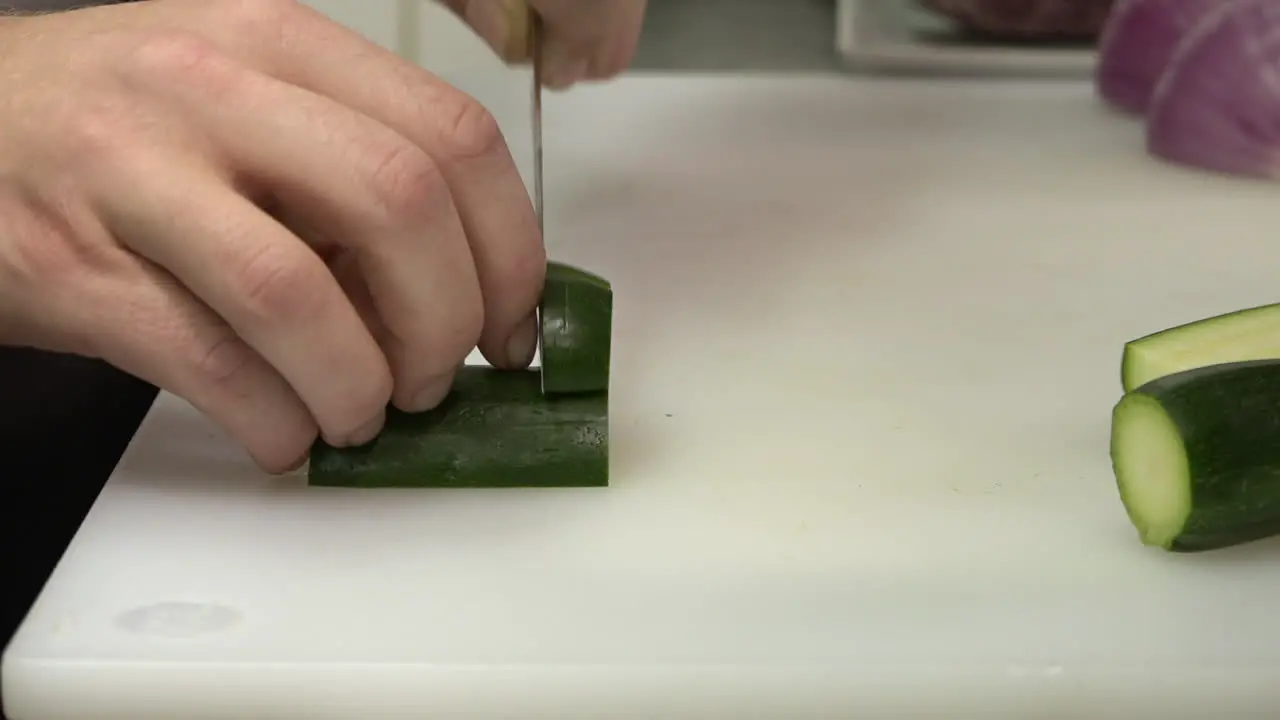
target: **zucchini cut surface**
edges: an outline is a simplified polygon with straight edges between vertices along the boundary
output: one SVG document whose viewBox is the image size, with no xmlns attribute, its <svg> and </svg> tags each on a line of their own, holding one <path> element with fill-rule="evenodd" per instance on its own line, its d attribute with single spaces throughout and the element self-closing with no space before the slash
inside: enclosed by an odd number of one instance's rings
<svg viewBox="0 0 1280 720">
<path fill-rule="evenodd" d="M 548 395 L 608 391 L 610 370 L 612 321 L 612 287 L 604 278 L 574 267 L 559 263 L 548 263 L 543 296 L 540 307 L 542 391 Z"/>
<path fill-rule="evenodd" d="M 1113 426 L 1111 446 L 1112 459 L 1121 500 L 1131 521 L 1144 544 L 1168 548 L 1182 531 L 1191 510 L 1191 478 L 1184 447 L 1178 427 L 1155 399 L 1140 393 L 1124 396 L 1113 412 Z"/>
</svg>

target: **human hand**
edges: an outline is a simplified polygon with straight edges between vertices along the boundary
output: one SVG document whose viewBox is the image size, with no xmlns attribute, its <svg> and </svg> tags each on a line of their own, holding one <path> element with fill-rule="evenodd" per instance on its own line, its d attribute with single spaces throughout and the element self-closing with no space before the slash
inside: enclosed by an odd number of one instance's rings
<svg viewBox="0 0 1280 720">
<path fill-rule="evenodd" d="M 527 5 L 542 16 L 545 31 L 544 60 L 544 84 L 553 89 L 565 89 L 581 81 L 610 79 L 625 70 L 635 52 L 643 22 L 646 0 L 442 0 L 509 64 L 528 61 L 527 29 L 522 22 L 523 6 Z"/>
<path fill-rule="evenodd" d="M 495 121 L 475 100 L 294 0 L 156 0 L 37 16 L 0 18 L 0 320 L 0 342 L 97 357 L 185 398 L 225 427 L 265 470 L 280 472 L 299 466 L 318 433 L 339 447 L 363 443 L 380 431 L 388 401 L 410 412 L 432 408 L 449 391 L 454 371 L 477 344 L 491 364 L 511 369 L 529 364 L 537 341 L 534 315 L 545 269 L 545 255 L 529 196 Z"/>
</svg>

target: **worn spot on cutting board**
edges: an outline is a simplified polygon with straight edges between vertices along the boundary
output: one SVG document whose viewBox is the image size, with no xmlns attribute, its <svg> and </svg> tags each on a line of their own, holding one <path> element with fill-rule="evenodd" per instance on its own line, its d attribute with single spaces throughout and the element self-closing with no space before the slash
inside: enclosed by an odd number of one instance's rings
<svg viewBox="0 0 1280 720">
<path fill-rule="evenodd" d="M 212 603 L 190 602 L 163 602 L 131 609 L 118 616 L 115 623 L 119 629 L 135 634 L 178 639 L 189 638 L 223 631 L 239 623 L 243 616 L 233 608 Z"/>
</svg>

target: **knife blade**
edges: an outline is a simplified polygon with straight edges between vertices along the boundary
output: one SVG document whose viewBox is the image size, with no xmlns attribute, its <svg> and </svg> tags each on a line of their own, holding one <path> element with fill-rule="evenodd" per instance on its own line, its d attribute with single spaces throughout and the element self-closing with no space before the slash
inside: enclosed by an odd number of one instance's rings
<svg viewBox="0 0 1280 720">
<path fill-rule="evenodd" d="M 544 226 L 543 173 L 542 107 L 543 67 L 543 36 L 542 21 L 539 13 L 530 8 L 529 12 L 530 52 L 533 70 L 531 107 L 533 144 L 534 203 L 541 235 Z"/>
</svg>

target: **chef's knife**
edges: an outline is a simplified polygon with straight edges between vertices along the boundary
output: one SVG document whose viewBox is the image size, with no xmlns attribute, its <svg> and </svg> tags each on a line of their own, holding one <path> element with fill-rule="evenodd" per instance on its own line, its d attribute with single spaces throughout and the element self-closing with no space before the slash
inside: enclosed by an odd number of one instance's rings
<svg viewBox="0 0 1280 720">
<path fill-rule="evenodd" d="M 543 223 L 542 116 L 543 56 L 543 24 L 540 16 L 527 0 L 501 0 L 507 20 L 508 34 L 503 54 L 508 61 L 530 59 L 533 71 L 531 105 L 532 134 L 534 161 L 534 204 L 541 232 Z M 486 2 L 497 0 L 480 0 Z"/>
<path fill-rule="evenodd" d="M 531 8 L 530 13 L 530 52 L 532 60 L 533 74 L 531 104 L 534 164 L 534 195 L 535 207 L 541 235 L 543 231 L 543 155 L 542 138 L 543 34 L 541 16 Z"/>
</svg>

